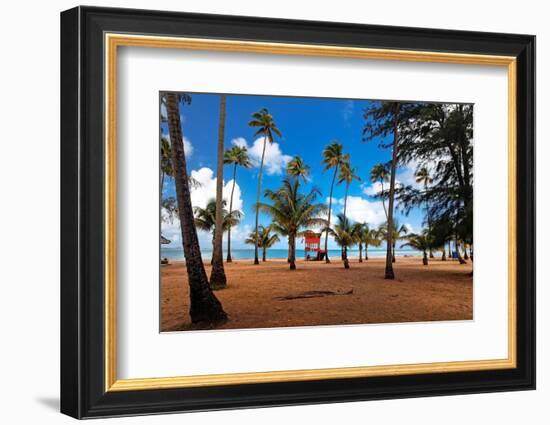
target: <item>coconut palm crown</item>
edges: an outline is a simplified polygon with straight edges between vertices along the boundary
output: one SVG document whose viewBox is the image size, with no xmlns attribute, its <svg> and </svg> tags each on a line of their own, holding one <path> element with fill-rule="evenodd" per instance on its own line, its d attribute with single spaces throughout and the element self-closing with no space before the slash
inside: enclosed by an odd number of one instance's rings
<svg viewBox="0 0 550 425">
<path fill-rule="evenodd" d="M 289 254 L 288 258 L 291 270 L 295 270 L 297 265 L 295 263 L 296 239 L 306 229 L 313 226 L 325 226 L 327 221 L 320 216 L 326 213 L 327 207 L 321 203 L 316 203 L 317 197 L 321 195 L 320 191 L 314 188 L 307 193 L 301 193 L 299 189 L 300 187 L 299 180 L 287 177 L 283 180 L 281 188 L 274 190 L 265 190 L 265 197 L 272 203 L 261 203 L 257 204 L 257 210 L 269 215 L 273 221 L 272 229 L 280 235 L 288 237 L 289 250 Z"/>
<path fill-rule="evenodd" d="M 300 156 L 296 156 L 288 162 L 287 167 L 287 174 L 294 177 L 301 178 L 306 182 L 310 174 L 310 166 L 305 164 Z"/>
<path fill-rule="evenodd" d="M 249 236 L 245 239 L 245 243 L 251 245 L 258 244 L 259 247 L 262 248 L 262 261 L 265 262 L 266 260 L 266 253 L 267 249 L 272 247 L 275 243 L 280 241 L 279 235 L 273 232 L 273 225 L 267 226 L 259 225 L 259 237 L 257 238 L 254 232 L 249 233 Z"/>
</svg>

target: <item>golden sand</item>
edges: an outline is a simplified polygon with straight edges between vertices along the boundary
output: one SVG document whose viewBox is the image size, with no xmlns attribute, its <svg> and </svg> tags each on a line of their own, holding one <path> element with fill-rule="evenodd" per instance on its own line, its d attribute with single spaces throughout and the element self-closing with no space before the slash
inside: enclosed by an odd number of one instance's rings
<svg viewBox="0 0 550 425">
<path fill-rule="evenodd" d="M 333 259 L 332 263 L 297 261 L 297 270 L 290 271 L 285 260 L 269 260 L 259 265 L 253 265 L 251 260 L 240 260 L 224 265 L 229 287 L 215 292 L 229 316 L 229 321 L 218 328 L 231 329 L 324 325 L 413 322 L 472 319 L 473 303 L 473 293 L 472 262 L 462 265 L 455 261 L 430 260 L 429 266 L 423 266 L 420 258 L 409 258 L 399 257 L 394 265 L 395 280 L 384 280 L 385 259 L 378 258 L 359 263 L 355 260 L 350 260 L 351 268 L 345 271 L 341 262 Z M 161 267 L 161 331 L 175 331 L 192 329 L 189 314 L 189 292 L 184 262 L 174 262 L 170 265 Z M 330 291 L 339 294 L 289 299 L 309 291 Z M 206 264 L 207 274 L 211 265 Z"/>
</svg>

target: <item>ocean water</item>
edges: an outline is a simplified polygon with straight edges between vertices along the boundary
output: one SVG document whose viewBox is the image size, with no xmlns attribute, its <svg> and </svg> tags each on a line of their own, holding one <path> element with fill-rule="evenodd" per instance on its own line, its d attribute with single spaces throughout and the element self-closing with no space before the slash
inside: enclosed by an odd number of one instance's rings
<svg viewBox="0 0 550 425">
<path fill-rule="evenodd" d="M 162 247 L 160 254 L 162 258 L 167 258 L 174 261 L 179 261 L 184 260 L 183 248 L 168 248 Z M 232 249 L 232 258 L 236 260 L 241 259 L 254 259 L 254 249 Z M 288 249 L 268 249 L 266 255 L 267 259 L 286 259 L 288 255 Z M 400 249 L 396 248 L 395 254 L 399 257 L 404 256 L 422 256 L 421 252 L 409 249 Z M 368 253 L 369 257 L 386 257 L 386 248 L 378 249 L 369 248 Z M 329 258 L 340 258 L 340 249 L 329 249 Z M 359 257 L 359 249 L 348 250 L 348 258 Z M 302 249 L 296 249 L 296 255 L 297 259 L 305 259 L 305 251 Z M 211 259 L 212 254 L 212 250 L 203 250 L 202 255 L 203 259 Z M 224 260 L 227 254 L 224 249 Z M 263 252 L 260 249 L 260 260 Z M 363 256 L 365 254 L 363 250 Z"/>
</svg>

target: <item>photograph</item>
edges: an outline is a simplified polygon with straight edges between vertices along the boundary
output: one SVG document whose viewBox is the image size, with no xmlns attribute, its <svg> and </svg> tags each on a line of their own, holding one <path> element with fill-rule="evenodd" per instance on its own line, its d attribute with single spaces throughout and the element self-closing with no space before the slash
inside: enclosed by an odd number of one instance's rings
<svg viewBox="0 0 550 425">
<path fill-rule="evenodd" d="M 401 100 L 339 99 L 335 98 L 163 91 L 159 93 L 159 198 L 160 332 L 229 329 L 250 329 L 307 326 L 473 320 L 473 271 L 474 253 L 473 220 L 474 151 L 473 104 Z"/>
</svg>

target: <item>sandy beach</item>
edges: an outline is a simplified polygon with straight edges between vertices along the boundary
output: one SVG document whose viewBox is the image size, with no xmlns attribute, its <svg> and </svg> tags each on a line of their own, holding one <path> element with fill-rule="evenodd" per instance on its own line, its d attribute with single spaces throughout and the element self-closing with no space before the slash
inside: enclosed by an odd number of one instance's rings
<svg viewBox="0 0 550 425">
<path fill-rule="evenodd" d="M 229 316 L 229 321 L 218 328 L 227 329 L 349 324 L 416 322 L 452 320 L 472 320 L 473 294 L 472 262 L 462 266 L 455 261 L 441 261 L 437 258 L 431 260 L 429 266 L 423 266 L 420 258 L 407 258 L 399 257 L 394 265 L 396 279 L 392 281 L 383 279 L 385 258 L 373 258 L 360 264 L 354 259 L 350 260 L 351 267 L 348 271 L 344 269 L 341 261 L 333 260 L 332 263 L 297 261 L 297 271 L 289 271 L 285 260 L 270 260 L 257 266 L 253 265 L 251 260 L 241 260 L 225 265 L 228 287 L 215 292 Z M 173 262 L 161 268 L 161 331 L 177 331 L 195 329 L 190 323 L 188 285 L 184 262 Z M 210 274 L 210 266 L 207 262 L 206 269 Z"/>
</svg>

